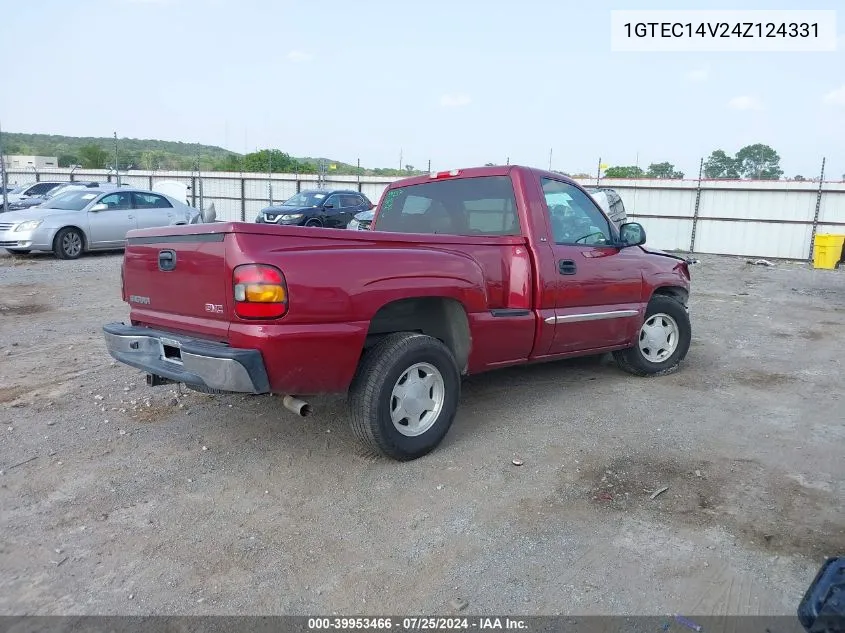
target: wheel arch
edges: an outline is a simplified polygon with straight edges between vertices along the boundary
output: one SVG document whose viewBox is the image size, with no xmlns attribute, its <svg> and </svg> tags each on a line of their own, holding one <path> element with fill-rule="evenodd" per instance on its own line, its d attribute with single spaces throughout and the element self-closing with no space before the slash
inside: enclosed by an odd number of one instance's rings
<svg viewBox="0 0 845 633">
<path fill-rule="evenodd" d="M 664 296 L 675 299 L 684 306 L 687 306 L 689 298 L 689 290 L 680 286 L 666 285 L 664 286 L 660 286 L 654 289 L 652 296 Z"/>
<path fill-rule="evenodd" d="M 82 248 L 83 252 L 89 251 L 89 240 L 86 231 L 81 227 L 75 224 L 65 224 L 56 229 L 53 235 L 51 242 L 54 248 L 59 235 L 63 231 L 67 229 L 73 229 L 79 232 L 82 239 Z"/>
<path fill-rule="evenodd" d="M 409 297 L 390 301 L 379 308 L 370 320 L 365 348 L 369 347 L 388 334 L 405 331 L 422 333 L 442 341 L 452 353 L 462 374 L 467 372 L 471 343 L 469 320 L 465 306 L 459 301 L 450 296 L 427 296 Z"/>
</svg>

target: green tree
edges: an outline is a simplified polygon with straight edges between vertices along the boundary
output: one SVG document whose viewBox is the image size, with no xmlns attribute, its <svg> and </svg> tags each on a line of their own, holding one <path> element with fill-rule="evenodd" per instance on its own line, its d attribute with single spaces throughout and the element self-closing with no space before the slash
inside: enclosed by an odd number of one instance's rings
<svg viewBox="0 0 845 633">
<path fill-rule="evenodd" d="M 578 180 L 583 179 L 589 179 L 593 177 L 589 174 L 583 173 L 576 173 L 572 175 L 571 174 L 571 178 Z"/>
<path fill-rule="evenodd" d="M 607 169 L 604 174 L 606 178 L 630 179 L 643 178 L 645 175 L 644 171 L 640 168 L 636 166 L 614 166 Z"/>
<path fill-rule="evenodd" d="M 647 177 L 658 179 L 683 179 L 684 173 L 680 171 L 676 171 L 674 165 L 668 162 L 650 164 L 647 171 Z"/>
<path fill-rule="evenodd" d="M 738 179 L 740 176 L 738 161 L 721 150 L 714 150 L 704 163 L 704 177 L 711 179 Z"/>
<path fill-rule="evenodd" d="M 797 175 L 792 179 L 795 181 L 806 181 L 806 177 L 805 179 L 802 175 Z"/>
<path fill-rule="evenodd" d="M 291 173 L 298 171 L 302 172 L 301 166 L 299 162 L 288 154 L 277 149 L 269 150 L 265 149 L 245 155 L 242 162 L 244 171 L 253 172 L 265 172 L 270 171 L 274 172 Z"/>
<path fill-rule="evenodd" d="M 735 157 L 741 175 L 746 178 L 761 180 L 778 180 L 784 173 L 779 164 L 781 158 L 774 149 L 767 145 L 757 143 L 744 147 L 738 151 Z"/>
<path fill-rule="evenodd" d="M 65 168 L 70 167 L 74 165 L 80 164 L 80 159 L 77 155 L 68 153 L 59 154 L 58 159 L 58 166 Z"/>
<path fill-rule="evenodd" d="M 140 155 L 140 166 L 146 170 L 159 170 L 168 168 L 169 156 L 164 150 L 149 150 L 147 151 L 143 151 Z"/>
<path fill-rule="evenodd" d="M 78 153 L 83 167 L 88 168 L 101 169 L 105 166 L 109 156 L 108 152 L 98 145 L 90 144 L 79 148 Z"/>
</svg>

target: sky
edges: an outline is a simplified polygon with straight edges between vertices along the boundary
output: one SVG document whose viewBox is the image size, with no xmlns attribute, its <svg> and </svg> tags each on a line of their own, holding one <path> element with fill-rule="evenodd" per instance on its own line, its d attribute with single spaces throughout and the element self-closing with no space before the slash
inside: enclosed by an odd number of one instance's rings
<svg viewBox="0 0 845 633">
<path fill-rule="evenodd" d="M 646 53 L 610 52 L 610 11 L 616 9 L 720 9 L 730 3 L 630 0 L 579 2 L 560 0 L 429 0 L 411 3 L 381 0 L 63 0 L 0 1 L 0 54 L 4 58 L 0 100 L 0 123 L 5 131 L 72 135 L 152 138 L 219 145 L 240 153 L 270 146 L 297 156 L 322 156 L 368 167 L 416 166 L 448 169 L 494 162 L 549 167 L 571 173 L 595 171 L 599 160 L 608 165 L 641 165 L 669 160 L 689 178 L 697 177 L 700 158 L 719 148 L 731 154 L 751 143 L 767 143 L 780 154 L 785 176 L 817 177 L 823 156 L 827 158 L 826 179 L 845 178 L 845 12 L 840 0 L 818 0 L 814 3 L 737 1 L 733 9 L 839 9 L 837 52 L 793 53 Z"/>
</svg>

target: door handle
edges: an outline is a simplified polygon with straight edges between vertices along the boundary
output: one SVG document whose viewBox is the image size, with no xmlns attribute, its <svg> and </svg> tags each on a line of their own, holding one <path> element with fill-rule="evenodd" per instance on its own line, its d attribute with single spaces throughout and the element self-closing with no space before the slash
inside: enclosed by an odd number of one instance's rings
<svg viewBox="0 0 845 633">
<path fill-rule="evenodd" d="M 158 262 L 159 270 L 164 271 L 172 271 L 176 265 L 176 253 L 172 250 L 163 250 L 159 252 Z"/>
<path fill-rule="evenodd" d="M 574 275 L 577 271 L 577 267 L 575 261 L 570 259 L 559 260 L 559 270 L 560 274 L 565 275 Z"/>
</svg>

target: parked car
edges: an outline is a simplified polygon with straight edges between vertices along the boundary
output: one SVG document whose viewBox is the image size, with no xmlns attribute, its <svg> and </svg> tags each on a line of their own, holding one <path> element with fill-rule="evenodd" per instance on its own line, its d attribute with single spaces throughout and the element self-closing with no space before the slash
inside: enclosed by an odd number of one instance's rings
<svg viewBox="0 0 845 633">
<path fill-rule="evenodd" d="M 345 228 L 355 214 L 375 207 L 368 198 L 359 192 L 352 190 L 310 190 L 298 193 L 281 204 L 267 207 L 260 212 L 256 219 L 256 223 L 271 223 L 275 224 L 333 228 Z"/>
<path fill-rule="evenodd" d="M 372 223 L 375 214 L 373 210 L 367 210 L 356 214 L 347 226 L 347 229 L 354 230 L 370 230 Z"/>
<path fill-rule="evenodd" d="M 586 189 L 608 217 L 618 227 L 627 221 L 627 214 L 621 197 L 614 189 L 606 187 L 587 187 Z"/>
<path fill-rule="evenodd" d="M 102 187 L 103 189 L 114 188 L 118 186 L 107 183 L 102 183 L 91 181 L 74 181 L 65 183 L 60 186 L 56 187 L 41 195 L 22 198 L 14 202 L 9 202 L 8 209 L 12 211 L 26 209 L 38 206 L 64 192 L 76 189 Z"/>
<path fill-rule="evenodd" d="M 41 196 L 53 189 L 62 185 L 66 185 L 68 181 L 42 181 L 38 182 L 31 182 L 16 186 L 12 191 L 7 194 L 7 199 L 9 203 L 15 202 L 20 199 L 28 197 L 34 197 Z"/>
<path fill-rule="evenodd" d="M 562 175 L 518 165 L 458 170 L 404 179 L 390 184 L 376 211 L 373 233 L 321 231 L 263 224 L 226 222 L 198 227 L 167 227 L 129 232 L 122 270 L 122 297 L 130 307 L 129 322 L 104 325 L 106 347 L 114 359 L 147 372 L 148 384 L 184 383 L 197 391 L 283 395 L 283 406 L 304 416 L 311 411 L 305 395 L 348 392 L 351 428 L 363 443 L 397 460 L 415 459 L 434 449 L 447 433 L 458 408 L 462 376 L 515 365 L 612 352 L 622 370 L 641 376 L 660 375 L 675 369 L 686 355 L 692 338 L 687 303 L 691 285 L 688 260 L 644 247 L 645 229 L 633 222 L 617 228 L 577 183 Z M 565 193 L 575 214 L 554 216 L 548 202 Z"/>
<path fill-rule="evenodd" d="M 52 251 L 60 259 L 76 259 L 87 251 L 123 248 L 127 231 L 138 228 L 197 223 L 201 215 L 198 210 L 167 196 L 138 188 L 106 188 L 98 187 L 69 190 L 34 208 L 6 213 L 0 217 L 0 246 L 13 254 L 24 254 L 34 251 Z"/>
</svg>

